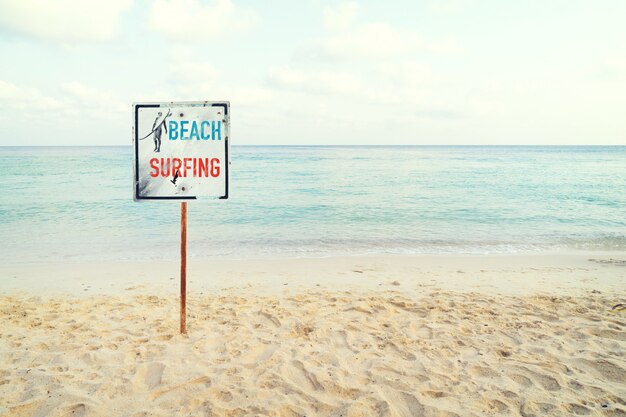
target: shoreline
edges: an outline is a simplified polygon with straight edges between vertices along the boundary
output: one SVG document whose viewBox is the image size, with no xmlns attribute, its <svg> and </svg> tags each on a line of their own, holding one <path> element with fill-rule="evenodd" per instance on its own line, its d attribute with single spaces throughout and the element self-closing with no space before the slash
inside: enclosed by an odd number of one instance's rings
<svg viewBox="0 0 626 417">
<path fill-rule="evenodd" d="M 613 291 L 626 290 L 626 252 L 582 252 L 480 255 L 398 255 L 348 256 L 313 258 L 258 259 L 236 260 L 188 259 L 188 284 L 190 293 L 231 288 L 253 288 L 268 294 L 279 291 L 318 288 L 373 289 L 385 288 L 395 281 L 400 290 L 411 292 L 421 288 L 430 287 L 446 290 L 509 294 L 531 294 L 557 290 L 569 293 L 590 289 Z M 144 261 L 107 262 L 85 261 L 62 261 L 31 264 L 4 264 L 0 266 L 0 295 L 20 292 L 43 295 L 48 294 L 71 294 L 76 295 L 142 293 L 165 294 L 178 291 L 179 261 Z"/>
</svg>

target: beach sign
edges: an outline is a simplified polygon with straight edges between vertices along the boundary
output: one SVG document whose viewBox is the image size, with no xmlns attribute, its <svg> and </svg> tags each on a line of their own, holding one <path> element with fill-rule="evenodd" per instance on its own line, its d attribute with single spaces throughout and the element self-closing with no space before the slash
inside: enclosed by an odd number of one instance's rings
<svg viewBox="0 0 626 417">
<path fill-rule="evenodd" d="M 202 198 L 227 199 L 229 182 L 229 141 L 230 127 L 229 102 L 223 101 L 217 102 L 203 101 L 201 102 L 181 102 L 135 103 L 133 107 L 134 126 L 133 131 L 134 159 L 134 200 L 191 200 Z"/>
<path fill-rule="evenodd" d="M 133 197 L 135 201 L 150 200 L 181 200 L 180 271 L 180 334 L 187 334 L 186 315 L 187 211 L 187 201 L 202 198 L 229 199 L 229 167 L 230 103 L 226 101 L 221 102 L 203 101 L 201 102 L 187 102 L 137 103 L 133 104 L 134 123 L 133 128 L 134 168 Z"/>
</svg>

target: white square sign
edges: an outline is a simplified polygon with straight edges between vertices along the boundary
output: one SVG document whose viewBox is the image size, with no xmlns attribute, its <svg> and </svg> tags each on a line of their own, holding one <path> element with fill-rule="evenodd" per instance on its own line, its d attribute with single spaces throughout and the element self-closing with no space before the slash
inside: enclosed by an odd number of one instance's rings
<svg viewBox="0 0 626 417">
<path fill-rule="evenodd" d="M 133 131 L 134 153 L 134 200 L 188 200 L 202 197 L 228 199 L 229 171 L 229 145 L 230 127 L 229 102 L 208 102 L 135 103 L 133 107 L 134 127 Z"/>
</svg>

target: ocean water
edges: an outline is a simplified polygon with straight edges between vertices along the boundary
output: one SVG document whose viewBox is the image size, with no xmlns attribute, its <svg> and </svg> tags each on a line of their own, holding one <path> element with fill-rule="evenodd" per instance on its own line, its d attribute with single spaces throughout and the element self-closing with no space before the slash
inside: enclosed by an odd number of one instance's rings
<svg viewBox="0 0 626 417">
<path fill-rule="evenodd" d="M 226 201 L 189 201 L 188 255 L 195 258 L 306 257 L 376 253 L 413 254 L 477 254 L 535 252 L 550 250 L 626 250 L 626 147 L 449 147 L 445 146 L 369 147 L 232 147 L 231 198 Z M 132 202 L 132 148 L 126 147 L 0 147 L 1 176 L 0 218 L 1 262 L 22 262 L 61 260 L 178 259 L 180 210 L 178 202 Z"/>
</svg>

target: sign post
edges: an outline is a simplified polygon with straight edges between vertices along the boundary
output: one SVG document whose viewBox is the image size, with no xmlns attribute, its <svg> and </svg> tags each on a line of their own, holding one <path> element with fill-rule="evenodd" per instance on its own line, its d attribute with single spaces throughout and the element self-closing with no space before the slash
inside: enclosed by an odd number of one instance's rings
<svg viewBox="0 0 626 417">
<path fill-rule="evenodd" d="M 181 202 L 181 252 L 180 275 L 180 334 L 187 334 L 186 323 L 186 263 L 187 217 L 187 202 Z"/>
<path fill-rule="evenodd" d="M 135 201 L 171 201 L 181 200 L 181 248 L 180 271 L 180 334 L 187 334 L 186 311 L 187 218 L 187 201 L 208 198 L 224 200 L 229 198 L 229 170 L 230 102 L 220 102 L 202 101 L 200 102 L 178 102 L 134 103 L 133 108 L 134 125 L 133 132 L 134 158 L 134 172 L 133 197 Z"/>
</svg>

